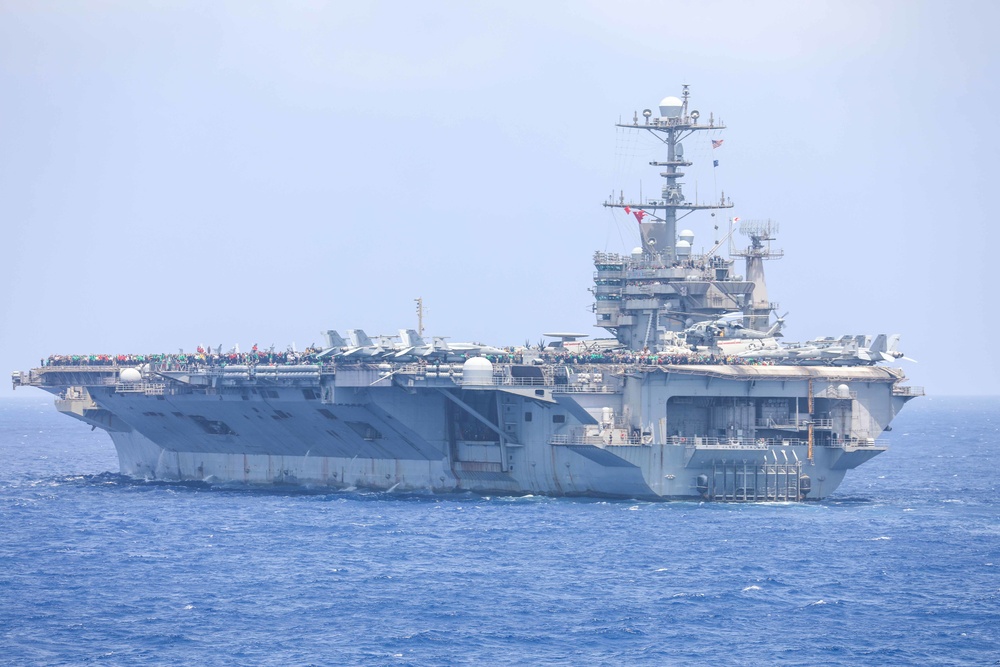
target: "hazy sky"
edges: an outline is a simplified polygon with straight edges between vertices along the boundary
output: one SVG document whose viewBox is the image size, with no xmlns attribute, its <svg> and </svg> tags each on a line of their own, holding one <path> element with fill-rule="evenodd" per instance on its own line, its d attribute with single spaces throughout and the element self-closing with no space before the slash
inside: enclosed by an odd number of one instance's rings
<svg viewBox="0 0 1000 667">
<path fill-rule="evenodd" d="M 645 163 L 660 156 L 648 138 L 613 126 L 691 84 L 692 107 L 725 121 L 724 146 L 713 151 L 706 136 L 686 143 L 687 155 L 701 162 L 686 179 L 686 194 L 706 200 L 724 189 L 741 218 L 778 220 L 785 258 L 767 264 L 770 298 L 788 312 L 787 340 L 853 333 L 901 333 L 908 376 L 930 394 L 1000 394 L 1000 310 L 989 295 L 997 277 L 998 224 L 990 212 L 999 174 L 997 6 L 994 2 L 845 1 L 823 2 L 678 1 L 624 2 L 47 2 L 7 0 L 0 4 L 0 240 L 5 268 L 0 289 L 0 370 L 26 370 L 51 353 L 165 352 L 204 344 L 306 346 L 328 328 L 385 333 L 416 326 L 415 297 L 424 297 L 426 334 L 504 345 L 536 341 L 545 330 L 578 330 L 600 335 L 590 311 L 594 250 L 627 252 L 639 241 L 635 223 L 599 205 L 613 191 L 650 194 L 661 181 Z M 680 226 L 694 229 L 696 250 L 712 246 L 712 217 L 695 213 Z"/>
</svg>

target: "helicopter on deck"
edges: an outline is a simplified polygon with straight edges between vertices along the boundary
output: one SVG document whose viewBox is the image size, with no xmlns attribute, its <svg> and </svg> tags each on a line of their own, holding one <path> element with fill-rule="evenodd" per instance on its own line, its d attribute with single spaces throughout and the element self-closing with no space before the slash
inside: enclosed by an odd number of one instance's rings
<svg viewBox="0 0 1000 667">
<path fill-rule="evenodd" d="M 739 354 L 766 349 L 779 349 L 777 338 L 782 336 L 781 332 L 786 314 L 777 318 L 774 324 L 765 332 L 746 327 L 743 323 L 744 314 L 738 311 L 724 314 L 716 319 L 696 322 L 683 331 L 684 342 L 692 351 L 717 351 L 723 354 Z"/>
</svg>

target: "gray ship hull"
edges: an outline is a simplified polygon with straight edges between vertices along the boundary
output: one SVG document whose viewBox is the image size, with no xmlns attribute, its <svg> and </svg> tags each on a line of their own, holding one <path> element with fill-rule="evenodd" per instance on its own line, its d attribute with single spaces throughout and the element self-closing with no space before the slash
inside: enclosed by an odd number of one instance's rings
<svg viewBox="0 0 1000 667">
<path fill-rule="evenodd" d="M 796 447 L 768 452 L 755 457 L 720 457 L 709 465 L 687 466 L 692 450 L 680 445 L 656 445 L 643 450 L 621 448 L 601 449 L 594 446 L 567 446 L 553 452 L 540 471 L 536 462 L 526 474 L 497 471 L 497 466 L 464 464 L 453 470 L 443 461 L 419 463 L 385 458 L 364 459 L 337 457 L 234 453 L 196 453 L 165 449 L 136 431 L 110 434 L 119 456 L 120 474 L 139 480 L 186 481 L 253 486 L 290 485 L 316 489 L 425 493 L 450 493 L 469 492 L 486 495 L 535 495 L 678 500 L 819 500 L 834 492 L 850 469 L 884 449 L 877 448 L 844 460 L 842 453 L 823 452 L 811 465 L 783 466 L 785 460 L 806 459 L 806 447 Z M 817 481 L 809 493 L 800 492 L 797 474 L 811 474 Z M 701 473 L 714 477 L 715 486 L 700 493 L 696 480 Z"/>
<path fill-rule="evenodd" d="M 58 409 L 109 432 L 118 453 L 121 473 L 139 479 L 249 485 L 291 484 L 322 488 L 407 492 L 505 494 L 740 501 L 823 499 L 836 490 L 845 473 L 886 449 L 875 440 L 910 396 L 897 370 L 882 368 L 814 368 L 790 366 L 635 366 L 538 369 L 528 381 L 504 366 L 486 381 L 463 381 L 460 365 L 444 373 L 400 366 L 390 369 L 360 366 L 266 381 L 212 371 L 161 374 L 159 383 L 115 383 L 116 369 L 100 373 L 51 370 L 36 376 L 32 384 L 61 393 Z"/>
</svg>

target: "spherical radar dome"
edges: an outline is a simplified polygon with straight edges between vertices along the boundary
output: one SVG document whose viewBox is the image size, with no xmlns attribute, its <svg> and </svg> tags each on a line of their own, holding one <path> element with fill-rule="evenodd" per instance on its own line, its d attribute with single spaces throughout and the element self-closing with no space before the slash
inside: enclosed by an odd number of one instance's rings
<svg viewBox="0 0 1000 667">
<path fill-rule="evenodd" d="M 139 382 L 142 378 L 140 371 L 134 368 L 125 368 L 120 371 L 119 378 L 121 382 Z"/>
<path fill-rule="evenodd" d="M 659 104 L 659 108 L 661 117 L 675 118 L 680 116 L 681 111 L 683 107 L 683 102 L 679 98 L 672 96 L 667 96 Z"/>
<path fill-rule="evenodd" d="M 470 385 L 489 385 L 493 384 L 493 365 L 489 360 L 482 357 L 474 357 L 465 361 L 463 365 L 463 383 Z"/>
</svg>

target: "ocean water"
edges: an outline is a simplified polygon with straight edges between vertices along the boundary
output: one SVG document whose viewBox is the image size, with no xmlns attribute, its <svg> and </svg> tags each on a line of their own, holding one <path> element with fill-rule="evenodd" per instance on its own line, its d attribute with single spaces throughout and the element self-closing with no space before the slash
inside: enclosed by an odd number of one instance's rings
<svg viewBox="0 0 1000 667">
<path fill-rule="evenodd" d="M 120 476 L 110 438 L 56 412 L 46 397 L 0 400 L 0 665 L 661 665 L 684 664 L 799 665 L 1000 665 L 1000 398 L 927 398 L 914 400 L 894 422 L 889 451 L 850 474 L 834 498 L 821 503 L 752 505 L 462 496 L 396 496 L 360 493 L 306 493 L 280 488 L 264 492 L 128 481 Z"/>
</svg>

